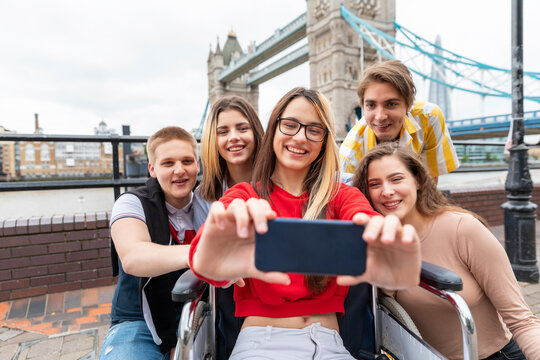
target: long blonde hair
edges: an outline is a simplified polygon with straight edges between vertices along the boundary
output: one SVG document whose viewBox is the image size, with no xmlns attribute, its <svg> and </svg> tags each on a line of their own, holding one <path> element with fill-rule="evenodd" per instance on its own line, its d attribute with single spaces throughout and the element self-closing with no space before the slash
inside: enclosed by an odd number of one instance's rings
<svg viewBox="0 0 540 360">
<path fill-rule="evenodd" d="M 227 96 L 218 100 L 213 106 L 209 117 L 206 122 L 201 142 L 201 163 L 203 170 L 203 174 L 199 190 L 203 198 L 208 201 L 217 201 L 223 194 L 223 184 L 226 179 L 227 173 L 227 165 L 224 159 L 220 155 L 217 146 L 217 139 L 216 137 L 218 118 L 221 112 L 228 110 L 235 110 L 239 112 L 248 120 L 254 135 L 254 151 L 251 159 L 256 158 L 259 147 L 264 131 L 256 112 L 254 108 L 244 99 L 238 96 Z"/>
</svg>

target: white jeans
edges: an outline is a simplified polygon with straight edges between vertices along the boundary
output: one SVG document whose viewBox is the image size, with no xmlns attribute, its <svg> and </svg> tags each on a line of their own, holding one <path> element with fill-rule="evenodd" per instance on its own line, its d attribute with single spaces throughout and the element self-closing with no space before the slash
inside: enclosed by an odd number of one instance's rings
<svg viewBox="0 0 540 360">
<path fill-rule="evenodd" d="M 259 359 L 294 360 L 306 359 L 355 360 L 343 345 L 343 341 L 337 331 L 323 327 L 318 322 L 302 329 L 298 329 L 276 328 L 271 326 L 263 327 L 246 327 L 240 332 L 239 336 L 229 360 Z"/>
</svg>

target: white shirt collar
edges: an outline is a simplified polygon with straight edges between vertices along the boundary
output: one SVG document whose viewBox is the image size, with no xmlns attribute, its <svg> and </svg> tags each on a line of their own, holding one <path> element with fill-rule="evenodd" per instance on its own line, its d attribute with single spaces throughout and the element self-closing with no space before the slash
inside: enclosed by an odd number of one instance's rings
<svg viewBox="0 0 540 360">
<path fill-rule="evenodd" d="M 191 208 L 193 200 L 193 193 L 190 193 L 190 198 L 189 203 L 185 206 L 183 208 L 179 209 L 166 202 L 165 203 L 169 216 L 173 216 L 179 213 L 180 212 L 186 214 L 191 211 Z"/>
</svg>

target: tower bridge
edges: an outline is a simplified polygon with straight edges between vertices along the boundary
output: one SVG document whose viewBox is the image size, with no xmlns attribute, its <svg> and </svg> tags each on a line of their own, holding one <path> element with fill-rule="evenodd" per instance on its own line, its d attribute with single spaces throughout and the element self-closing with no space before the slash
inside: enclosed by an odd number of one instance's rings
<svg viewBox="0 0 540 360">
<path fill-rule="evenodd" d="M 222 51 L 218 42 L 214 51 L 210 50 L 208 61 L 208 76 L 209 100 L 197 133 L 200 137 L 209 105 L 224 95 L 238 95 L 245 98 L 258 108 L 259 85 L 305 62 L 309 62 L 310 72 L 310 86 L 320 91 L 328 97 L 332 104 L 336 123 L 337 137 L 344 137 L 361 113 L 356 92 L 357 84 L 364 69 L 373 63 L 389 59 L 401 59 L 412 72 L 431 83 L 430 93 L 447 95 L 434 100 L 443 109 L 450 109 L 447 93 L 451 90 L 462 91 L 484 97 L 511 98 L 510 70 L 487 65 L 443 48 L 439 42 L 432 43 L 395 22 L 395 0 L 306 0 L 307 11 L 276 31 L 259 45 L 251 44 L 245 54 L 234 33 L 230 32 Z M 494 116 L 447 122 L 454 139 L 471 139 L 507 136 L 510 122 L 510 115 Z M 540 72 L 524 72 L 525 99 L 540 106 Z M 534 110 L 525 119 L 526 134 L 540 134 L 540 113 Z"/>
<path fill-rule="evenodd" d="M 227 83 L 232 81 L 244 74 L 249 72 L 265 61 L 285 50 L 306 37 L 307 17 L 306 12 L 282 28 L 276 30 L 275 34 L 253 49 L 250 53 L 243 56 L 236 60 L 232 60 L 227 67 L 222 70 L 219 75 L 219 81 L 223 83 Z M 251 85 L 255 82 L 247 80 L 247 85 Z M 235 38 L 234 34 L 228 38 Z M 278 76 L 281 72 L 274 75 Z M 306 58 L 302 63 L 308 60 Z"/>
</svg>

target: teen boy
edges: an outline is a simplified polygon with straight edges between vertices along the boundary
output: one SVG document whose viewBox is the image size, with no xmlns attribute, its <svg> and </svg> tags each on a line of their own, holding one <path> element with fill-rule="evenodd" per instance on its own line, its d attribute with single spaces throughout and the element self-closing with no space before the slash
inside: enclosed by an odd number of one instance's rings
<svg viewBox="0 0 540 360">
<path fill-rule="evenodd" d="M 199 170 L 196 140 L 182 128 L 170 126 L 159 130 L 148 139 L 147 146 L 150 178 L 144 186 L 120 196 L 115 203 L 112 212 L 110 229 L 113 243 L 119 258 L 119 275 L 111 310 L 111 325 L 103 344 L 100 359 L 160 359 L 169 357 L 169 352 L 176 345 L 177 310 L 171 300 L 171 290 L 182 269 L 187 269 L 189 245 L 198 226 L 204 221 L 192 193 Z"/>
<path fill-rule="evenodd" d="M 421 157 L 426 165 L 432 177 L 437 180 L 438 176 L 452 172 L 460 165 L 442 113 L 437 105 L 425 102 L 414 101 L 416 90 L 410 71 L 404 64 L 397 60 L 392 60 L 376 64 L 366 70 L 358 88 L 359 101 L 365 115 L 349 132 L 340 148 L 341 168 L 342 173 L 353 173 L 364 154 L 378 143 L 389 141 L 397 141 L 401 147 L 409 148 Z"/>
</svg>

